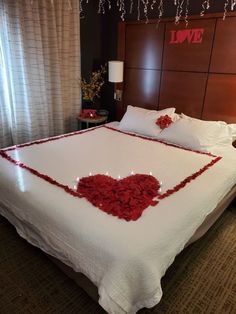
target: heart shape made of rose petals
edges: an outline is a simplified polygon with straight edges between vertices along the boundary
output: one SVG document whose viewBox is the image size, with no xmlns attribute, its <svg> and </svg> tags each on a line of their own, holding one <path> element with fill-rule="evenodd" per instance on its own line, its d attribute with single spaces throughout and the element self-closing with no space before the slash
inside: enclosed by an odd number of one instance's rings
<svg viewBox="0 0 236 314">
<path fill-rule="evenodd" d="M 118 180 L 106 175 L 97 174 L 97 175 L 90 176 L 81 178 L 77 186 L 77 192 L 81 198 L 84 197 L 91 203 L 98 208 L 107 213 L 128 221 L 132 220 L 136 220 L 141 216 L 143 211 L 149 206 L 154 206 L 159 202 L 153 199 L 158 196 L 158 192 L 160 185 L 159 181 L 154 176 L 143 174 L 135 174 Z"/>
</svg>

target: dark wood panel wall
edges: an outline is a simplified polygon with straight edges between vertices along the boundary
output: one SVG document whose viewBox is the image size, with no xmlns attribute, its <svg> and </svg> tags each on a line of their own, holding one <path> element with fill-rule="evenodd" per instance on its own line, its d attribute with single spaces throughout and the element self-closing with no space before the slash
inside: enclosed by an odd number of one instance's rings
<svg viewBox="0 0 236 314">
<path fill-rule="evenodd" d="M 174 106 L 180 112 L 199 118 L 215 120 L 223 120 L 236 123 L 236 14 L 233 13 L 223 21 L 222 14 L 213 14 L 202 17 L 196 16 L 191 17 L 187 29 L 184 20 L 177 25 L 167 19 L 162 21 L 157 28 L 157 21 L 153 20 L 146 24 L 142 22 L 122 22 L 119 26 L 118 53 L 118 59 L 124 60 L 125 64 L 124 82 L 117 87 L 123 89 L 123 102 L 117 102 L 117 119 L 121 118 L 129 104 L 149 109 L 160 109 Z"/>
</svg>

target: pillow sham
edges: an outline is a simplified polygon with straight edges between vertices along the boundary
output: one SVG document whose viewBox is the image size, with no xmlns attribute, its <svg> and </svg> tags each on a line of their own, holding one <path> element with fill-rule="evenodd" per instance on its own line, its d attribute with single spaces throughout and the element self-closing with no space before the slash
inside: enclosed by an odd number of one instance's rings
<svg viewBox="0 0 236 314">
<path fill-rule="evenodd" d="M 229 124 L 230 130 L 231 128 L 232 136 L 232 142 L 236 141 L 236 124 Z"/>
<path fill-rule="evenodd" d="M 180 146 L 195 150 L 206 152 L 210 152 L 216 148 L 223 147 L 232 146 L 232 138 L 231 133 L 226 123 L 216 123 L 212 121 L 206 121 L 194 119 L 181 118 L 160 133 L 157 138 L 163 141 L 169 142 Z"/>
<path fill-rule="evenodd" d="M 191 119 L 197 121 L 201 121 L 205 123 L 206 127 L 207 127 L 208 123 L 209 125 L 216 124 L 222 124 L 226 126 L 229 130 L 229 134 L 231 137 L 231 143 L 233 143 L 236 139 L 236 124 L 228 124 L 224 121 L 210 121 L 202 120 L 190 117 L 182 113 L 181 114 L 180 116 L 185 119 Z"/>
<path fill-rule="evenodd" d="M 157 119 L 161 116 L 164 115 L 168 115 L 174 120 L 178 119 L 177 118 L 174 113 L 175 112 L 175 108 L 169 108 L 157 111 L 155 110 L 148 110 L 143 108 L 135 107 L 129 105 L 125 114 L 120 122 L 119 127 L 119 129 L 123 131 L 132 132 L 144 135 L 146 136 L 155 137 L 161 132 L 161 128 L 156 124 Z"/>
<path fill-rule="evenodd" d="M 192 120 L 197 121 L 203 122 L 207 124 L 208 123 L 213 124 L 215 123 L 220 124 L 218 123 L 226 125 L 227 123 L 223 121 L 218 121 L 208 120 L 204 120 L 188 116 L 182 113 L 180 115 L 181 118 L 188 119 Z"/>
</svg>

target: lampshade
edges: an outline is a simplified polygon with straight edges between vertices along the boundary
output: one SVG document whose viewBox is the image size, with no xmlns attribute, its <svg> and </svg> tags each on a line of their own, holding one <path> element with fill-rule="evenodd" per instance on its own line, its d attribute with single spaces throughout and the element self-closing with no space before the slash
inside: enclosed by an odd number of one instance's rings
<svg viewBox="0 0 236 314">
<path fill-rule="evenodd" d="M 117 83 L 122 82 L 123 82 L 123 72 L 124 62 L 122 61 L 109 61 L 108 64 L 108 78 L 109 82 Z"/>
</svg>

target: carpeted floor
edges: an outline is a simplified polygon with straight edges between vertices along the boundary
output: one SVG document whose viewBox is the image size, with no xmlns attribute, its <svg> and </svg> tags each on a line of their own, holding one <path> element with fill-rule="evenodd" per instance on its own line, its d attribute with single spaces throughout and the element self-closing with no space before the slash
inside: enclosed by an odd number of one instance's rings
<svg viewBox="0 0 236 314">
<path fill-rule="evenodd" d="M 156 313 L 167 314 L 171 313 L 190 314 L 217 313 L 221 314 L 228 313 L 236 314 L 236 207 L 231 206 L 205 236 L 180 254 L 168 271 L 163 280 L 163 287 L 164 295 L 160 304 L 153 308 L 141 310 L 140 314 Z M 18 236 L 14 228 L 4 219 L 0 216 L 0 314 L 43 313 L 64 313 L 69 314 L 76 313 L 105 313 L 100 306 L 90 299 L 84 291 L 65 275 L 39 250 L 30 245 Z"/>
</svg>

